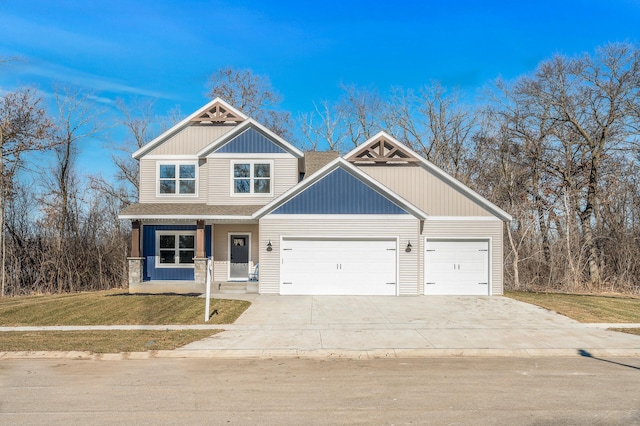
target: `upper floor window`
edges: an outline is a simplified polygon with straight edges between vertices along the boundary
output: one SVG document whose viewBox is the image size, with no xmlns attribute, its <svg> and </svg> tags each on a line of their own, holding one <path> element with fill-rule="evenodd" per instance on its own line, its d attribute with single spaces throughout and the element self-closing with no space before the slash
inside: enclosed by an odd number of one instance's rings
<svg viewBox="0 0 640 426">
<path fill-rule="evenodd" d="M 236 162 L 232 162 L 232 172 L 233 176 L 232 183 L 232 194 L 240 195 L 241 194 L 257 194 L 272 195 L 272 162 L 258 161 L 240 161 Z"/>
<path fill-rule="evenodd" d="M 159 195 L 170 195 L 174 194 L 181 195 L 196 195 L 196 164 L 190 163 L 186 164 L 182 163 L 163 163 L 158 165 L 159 169 Z"/>
</svg>

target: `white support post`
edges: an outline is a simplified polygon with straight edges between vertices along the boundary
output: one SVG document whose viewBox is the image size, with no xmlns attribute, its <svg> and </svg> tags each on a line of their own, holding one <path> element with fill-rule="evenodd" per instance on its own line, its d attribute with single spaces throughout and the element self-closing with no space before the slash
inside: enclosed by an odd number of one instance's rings
<svg viewBox="0 0 640 426">
<path fill-rule="evenodd" d="M 205 304 L 205 322 L 209 322 L 210 310 L 210 298 L 211 294 L 212 272 L 212 260 L 207 258 L 206 275 L 206 290 L 205 295 L 206 299 Z"/>
</svg>

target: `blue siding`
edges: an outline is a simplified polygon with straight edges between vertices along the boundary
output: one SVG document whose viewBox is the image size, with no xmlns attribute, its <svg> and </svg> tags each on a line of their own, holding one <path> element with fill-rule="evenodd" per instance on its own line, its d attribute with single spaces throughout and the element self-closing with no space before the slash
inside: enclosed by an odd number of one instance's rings
<svg viewBox="0 0 640 426">
<path fill-rule="evenodd" d="M 217 153 L 286 153 L 286 151 L 274 142 L 258 131 L 252 128 L 249 128 L 216 150 Z"/>
<path fill-rule="evenodd" d="M 194 280 L 194 268 L 155 268 L 156 231 L 160 230 L 177 231 L 183 230 L 196 231 L 196 225 L 143 225 L 143 256 L 145 259 L 144 281 L 155 280 Z M 205 249 L 207 257 L 211 257 L 211 225 L 205 226 Z"/>
<path fill-rule="evenodd" d="M 272 214 L 406 214 L 407 212 L 384 196 L 341 168 L 337 168 L 275 210 Z"/>
</svg>

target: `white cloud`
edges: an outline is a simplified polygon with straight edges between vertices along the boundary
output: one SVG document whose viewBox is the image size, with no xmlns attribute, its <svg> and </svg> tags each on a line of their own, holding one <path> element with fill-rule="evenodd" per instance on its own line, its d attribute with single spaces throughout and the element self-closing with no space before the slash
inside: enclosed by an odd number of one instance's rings
<svg viewBox="0 0 640 426">
<path fill-rule="evenodd" d="M 96 95 L 96 100 L 105 103 L 110 103 L 114 101 L 104 95 L 112 94 L 116 97 L 120 96 L 133 95 L 158 99 L 176 99 L 171 95 L 166 93 L 129 85 L 124 82 L 111 78 L 81 71 L 68 67 L 44 61 L 28 59 L 23 60 L 11 62 L 8 67 L 15 70 L 21 79 L 31 81 L 35 80 L 48 85 L 59 83 L 77 86 L 87 90 L 101 94 L 101 96 Z M 0 81 L 0 85 L 4 82 Z"/>
</svg>

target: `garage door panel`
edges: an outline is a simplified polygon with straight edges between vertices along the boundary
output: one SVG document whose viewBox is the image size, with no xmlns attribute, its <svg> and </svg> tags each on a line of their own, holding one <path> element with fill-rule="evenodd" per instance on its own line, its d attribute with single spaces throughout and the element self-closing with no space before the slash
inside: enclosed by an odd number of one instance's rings
<svg viewBox="0 0 640 426">
<path fill-rule="evenodd" d="M 489 268 L 488 241 L 469 241 L 459 240 L 457 241 L 427 241 L 425 257 L 425 294 L 460 295 L 489 295 Z"/>
<path fill-rule="evenodd" d="M 396 295 L 396 240 L 351 240 L 293 239 L 283 241 L 281 273 L 281 294 L 348 295 Z"/>
</svg>

